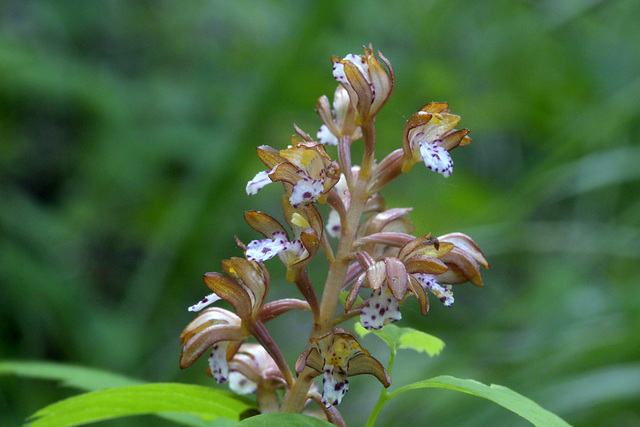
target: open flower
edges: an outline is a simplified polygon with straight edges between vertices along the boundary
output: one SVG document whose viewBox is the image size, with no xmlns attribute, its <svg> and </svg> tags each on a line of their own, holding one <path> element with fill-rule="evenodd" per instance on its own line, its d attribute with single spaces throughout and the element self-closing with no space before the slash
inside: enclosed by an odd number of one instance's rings
<svg viewBox="0 0 640 427">
<path fill-rule="evenodd" d="M 211 347 L 212 351 L 209 360 L 210 373 L 219 383 L 226 382 L 229 378 L 227 362 L 235 355 L 242 343 L 249 335 L 253 335 L 260 340 L 262 337 L 256 335 L 254 326 L 294 309 L 310 310 L 308 303 L 295 299 L 284 299 L 264 304 L 269 287 L 270 277 L 263 264 L 235 257 L 221 262 L 225 275 L 213 272 L 204 274 L 204 282 L 214 292 L 203 300 L 189 308 L 190 311 L 198 311 L 218 300 L 223 299 L 231 304 L 235 313 L 218 307 L 208 308 L 201 312 L 184 330 L 181 335 L 183 348 L 180 359 L 180 368 L 188 368 L 206 351 Z"/>
<path fill-rule="evenodd" d="M 389 387 L 391 379 L 382 365 L 374 358 L 370 356 L 368 351 L 361 347 L 352 333 L 346 329 L 336 328 L 331 332 L 312 340 L 309 348 L 301 355 L 296 363 L 296 370 L 299 374 L 305 367 L 309 367 L 318 375 L 323 374 L 323 385 L 322 402 L 328 407 L 338 405 L 348 390 L 349 383 L 347 377 L 362 374 L 370 374 L 376 377 L 385 387 Z"/>
<path fill-rule="evenodd" d="M 190 307 L 189 311 L 198 311 L 220 299 L 224 299 L 233 306 L 235 313 L 219 308 L 210 308 L 201 313 L 186 327 L 181 336 L 183 348 L 180 360 L 181 369 L 189 366 L 210 347 L 213 349 L 209 361 L 211 372 L 217 382 L 226 382 L 228 378 L 227 360 L 231 358 L 248 335 L 246 322 L 258 317 L 263 306 L 270 282 L 268 273 L 261 264 L 236 257 L 222 261 L 222 267 L 227 276 L 213 272 L 204 274 L 204 282 L 214 292 L 198 303 Z M 232 346 L 227 346 L 232 341 Z"/>
<path fill-rule="evenodd" d="M 215 307 L 207 309 L 198 315 L 185 329 L 181 335 L 183 348 L 180 358 L 180 367 L 184 369 L 192 365 L 207 349 L 213 348 L 209 359 L 209 372 L 219 384 L 228 381 L 229 375 L 227 360 L 232 358 L 246 337 L 241 326 L 241 319 L 233 313 L 221 308 Z"/>
<path fill-rule="evenodd" d="M 375 56 L 371 44 L 369 48 L 363 47 L 364 55 L 349 54 L 344 58 L 332 57 L 333 65 L 333 74 L 335 78 L 347 91 L 352 102 L 356 104 L 357 115 L 356 120 L 356 125 L 361 125 L 377 114 L 392 94 L 394 86 L 394 72 L 388 60 L 378 51 L 378 55 L 385 64 L 388 70 L 383 67 Z"/>
<path fill-rule="evenodd" d="M 402 249 L 397 257 L 387 257 L 376 262 L 367 252 L 356 252 L 358 261 L 364 271 L 356 281 L 347 298 L 346 306 L 348 310 L 355 301 L 359 288 L 365 283 L 373 290 L 371 295 L 365 302 L 360 313 L 360 321 L 366 329 L 380 329 L 385 325 L 399 320 L 402 318 L 399 308 L 401 303 L 409 292 L 413 294 L 418 298 L 424 314 L 428 314 L 428 299 L 425 292 L 426 288 L 420 280 L 422 274 L 436 275 L 444 272 L 448 269 L 445 264 L 436 257 L 422 253 L 413 253 L 403 254 Z"/>
<path fill-rule="evenodd" d="M 343 136 L 349 136 L 352 142 L 362 136 L 361 128 L 355 125 L 355 105 L 351 100 L 347 91 L 342 85 L 338 85 L 334 94 L 333 111 L 331 110 L 328 99 L 324 94 L 318 101 L 316 110 L 324 123 L 319 130 L 317 134 L 317 140 L 326 145 L 338 145 L 339 139 Z"/>
<path fill-rule="evenodd" d="M 355 244 L 361 246 L 361 250 L 356 253 L 360 273 L 346 298 L 345 309 L 349 311 L 355 302 L 359 290 L 363 285 L 372 288 L 372 294 L 361 306 L 360 320 L 365 329 L 379 329 L 387 324 L 401 319 L 399 308 L 406 296 L 412 294 L 417 297 L 423 314 L 428 314 L 429 306 L 427 292 L 432 293 L 446 306 L 451 306 L 454 301 L 451 286 L 468 281 L 477 286 L 483 286 L 479 265 L 489 268 L 486 260 L 478 247 L 469 236 L 459 233 L 452 233 L 436 238 L 425 236 L 415 238 L 403 232 L 377 232 L 359 239 Z M 400 247 L 397 252 L 386 250 L 387 256 L 381 256 L 380 247 L 387 248 Z M 380 256 L 378 261 L 374 257 Z M 393 217 L 390 212 L 388 216 Z"/>
<path fill-rule="evenodd" d="M 469 129 L 455 130 L 454 127 L 461 121 L 460 117 L 449 112 L 447 103 L 431 102 L 423 107 L 409 119 L 405 126 L 403 142 L 404 155 L 402 169 L 403 174 L 408 172 L 415 163 L 423 161 L 428 168 L 447 177 L 451 175 L 453 164 L 449 151 L 458 146 L 468 145 L 472 140 L 467 136 Z"/>
<path fill-rule="evenodd" d="M 255 393 L 257 397 L 259 407 L 262 413 L 277 412 L 279 408 L 279 398 L 276 392 L 277 389 L 285 388 L 287 384 L 285 378 L 273 359 L 261 345 L 244 343 L 240 346 L 239 350 L 229 362 L 229 385 L 231 390 L 240 395 Z"/>
<path fill-rule="evenodd" d="M 278 151 L 268 146 L 260 146 L 257 150 L 259 156 L 269 170 L 259 172 L 247 185 L 246 190 L 248 195 L 255 194 L 266 185 L 272 182 L 280 181 L 284 183 L 286 192 L 293 207 L 310 204 L 316 201 L 324 202 L 324 195 L 335 185 L 339 178 L 339 167 L 337 162 L 331 160 L 322 144 L 302 139 L 294 136 L 291 147 Z"/>
<path fill-rule="evenodd" d="M 265 239 L 251 241 L 247 246 L 246 253 L 247 259 L 260 262 L 265 261 L 277 255 L 287 268 L 287 279 L 293 282 L 298 271 L 304 267 L 312 258 L 318 250 L 323 229 L 322 219 L 316 208 L 312 205 L 295 208 L 290 204 L 287 198 L 283 196 L 283 212 L 293 232 L 294 238 L 290 239 L 284 227 L 276 220 L 267 214 L 256 211 L 245 212 L 245 219 L 252 228 L 264 235 Z"/>
</svg>

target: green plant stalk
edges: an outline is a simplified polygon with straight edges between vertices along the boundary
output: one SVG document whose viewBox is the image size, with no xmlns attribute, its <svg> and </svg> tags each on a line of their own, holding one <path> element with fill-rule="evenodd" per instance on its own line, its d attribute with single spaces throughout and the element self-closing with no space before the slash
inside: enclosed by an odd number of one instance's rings
<svg viewBox="0 0 640 427">
<path fill-rule="evenodd" d="M 396 394 L 389 393 L 387 388 L 382 387 L 379 398 L 366 423 L 366 427 L 373 427 L 374 424 L 379 414 L 383 408 L 386 403 L 393 398 Z M 388 366 L 388 372 L 390 377 L 392 375 L 393 367 L 395 360 L 397 349 L 396 345 L 390 345 L 390 354 Z"/>
</svg>

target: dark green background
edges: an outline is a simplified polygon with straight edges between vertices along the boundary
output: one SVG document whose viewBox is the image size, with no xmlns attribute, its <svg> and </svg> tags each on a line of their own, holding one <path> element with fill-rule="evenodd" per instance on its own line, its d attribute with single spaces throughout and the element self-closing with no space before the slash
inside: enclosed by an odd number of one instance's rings
<svg viewBox="0 0 640 427">
<path fill-rule="evenodd" d="M 277 216 L 281 189 L 274 184 L 250 199 L 244 185 L 262 167 L 253 148 L 264 143 L 280 149 L 288 145 L 294 122 L 312 134 L 322 124 L 314 112 L 316 99 L 335 90 L 329 57 L 355 52 L 370 41 L 388 57 L 396 69 L 396 92 L 377 119 L 380 154 L 400 147 L 404 122 L 428 101 L 447 101 L 471 133 L 472 145 L 453 151 L 454 174 L 446 180 L 418 165 L 383 191 L 391 207 L 415 206 L 412 217 L 419 234 L 461 231 L 474 236 L 490 262 L 483 290 L 467 285 L 456 288 L 456 304 L 448 310 L 433 301 L 430 317 L 422 317 L 414 300 L 405 304 L 403 325 L 419 328 L 442 338 L 448 345 L 438 358 L 403 352 L 394 371 L 394 386 L 444 373 L 504 385 L 530 397 L 577 426 L 640 425 L 640 186 L 640 25 L 640 2 L 633 0 L 513 1 L 194 1 L 51 1 L 4 0 L 0 7 L 0 359 L 61 361 L 110 370 L 156 382 L 165 381 L 210 384 L 203 360 L 187 371 L 178 370 L 179 332 L 194 316 L 185 309 L 207 293 L 200 274 L 219 270 L 219 260 L 242 254 L 232 241 L 235 234 L 245 241 L 260 237 L 243 222 L 242 211 L 255 208 Z M 523 420 L 492 404 L 447 390 L 416 391 L 391 402 L 382 413 L 378 425 L 527 425 Z M 0 418 L 11 426 L 50 402 L 75 393 L 46 382 L 0 377 Z M 380 386 L 371 376 L 351 380 L 351 389 L 340 408 L 348 422 L 356 426 L 373 406 Z M 270 325 L 292 365 L 309 333 L 302 316 L 290 313 Z M 276 260 L 268 264 L 273 273 L 272 298 L 294 294 L 294 287 L 284 281 Z M 386 350 L 370 336 L 362 344 L 386 362 Z M 323 264 L 311 269 L 317 285 L 324 280 Z"/>
</svg>

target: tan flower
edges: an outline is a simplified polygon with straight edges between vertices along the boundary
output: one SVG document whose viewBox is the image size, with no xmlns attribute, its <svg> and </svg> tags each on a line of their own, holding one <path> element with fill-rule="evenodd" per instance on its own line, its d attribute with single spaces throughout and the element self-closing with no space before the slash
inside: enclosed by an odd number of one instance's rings
<svg viewBox="0 0 640 427">
<path fill-rule="evenodd" d="M 468 281 L 477 286 L 482 286 L 479 264 L 488 268 L 487 262 L 479 248 L 469 236 L 461 233 L 451 233 L 436 239 L 428 235 L 415 238 L 405 233 L 395 232 L 377 232 L 361 238 L 356 242 L 363 250 L 355 252 L 361 272 L 346 298 L 345 309 L 350 310 L 354 304 L 360 288 L 365 285 L 372 289 L 372 294 L 361 306 L 360 321 L 366 329 L 379 329 L 387 324 L 401 319 L 400 305 L 407 295 L 413 294 L 417 297 L 423 314 L 428 314 L 429 306 L 427 291 L 433 294 L 446 306 L 452 306 L 454 299 L 450 286 Z M 380 252 L 380 247 L 388 247 L 401 246 L 393 256 L 376 257 Z M 394 252 L 386 251 L 387 255 Z"/>
<path fill-rule="evenodd" d="M 269 169 L 258 173 L 247 185 L 246 190 L 248 195 L 255 194 L 266 185 L 272 182 L 280 181 L 284 183 L 290 203 L 295 207 L 312 203 L 316 201 L 324 202 L 326 193 L 337 183 L 340 175 L 338 163 L 331 160 L 322 144 L 305 140 L 294 136 L 291 147 L 278 151 L 268 146 L 262 146 L 257 149 L 259 157 Z"/>
<path fill-rule="evenodd" d="M 423 161 L 428 168 L 447 177 L 452 173 L 453 162 L 448 152 L 459 145 L 463 146 L 469 144 L 472 140 L 467 136 L 469 129 L 455 130 L 454 128 L 460 121 L 460 117 L 449 112 L 447 103 L 431 102 L 423 107 L 409 119 L 405 126 L 403 142 L 404 155 L 402 169 L 403 174 L 408 172 L 414 164 Z"/>
<path fill-rule="evenodd" d="M 338 145 L 339 139 L 343 136 L 348 136 L 353 141 L 362 137 L 362 132 L 360 127 L 355 125 L 355 105 L 351 100 L 347 90 L 340 84 L 335 91 L 332 111 L 327 97 L 323 95 L 318 101 L 316 110 L 324 123 L 319 130 L 317 134 L 317 140 L 326 145 Z"/>
<path fill-rule="evenodd" d="M 375 376 L 385 387 L 389 387 L 391 379 L 382 365 L 374 358 L 370 356 L 368 351 L 361 347 L 353 334 L 346 329 L 336 328 L 331 332 L 316 339 L 312 339 L 310 347 L 299 357 L 296 363 L 296 370 L 299 374 L 306 366 L 312 369 L 318 375 L 323 374 L 323 386 L 322 401 L 328 407 L 339 404 L 347 391 L 349 383 L 347 377 L 362 374 L 369 374 Z"/>
<path fill-rule="evenodd" d="M 261 345 L 244 343 L 228 364 L 230 372 L 229 377 L 229 386 L 231 390 L 238 394 L 243 395 L 255 393 L 257 397 L 259 407 L 262 413 L 277 412 L 279 408 L 279 398 L 276 392 L 277 389 L 285 388 L 287 384 L 285 378 L 273 359 Z"/>
<path fill-rule="evenodd" d="M 294 299 L 286 299 L 264 304 L 269 287 L 270 279 L 267 271 L 262 264 L 244 259 L 236 257 L 222 261 L 222 268 L 226 275 L 213 272 L 204 274 L 204 281 L 213 292 L 195 305 L 189 307 L 189 311 L 199 311 L 218 300 L 223 299 L 231 304 L 236 313 L 217 307 L 205 309 L 185 328 L 181 335 L 183 348 L 180 359 L 180 367 L 184 369 L 190 366 L 206 351 L 211 348 L 212 352 L 209 358 L 210 374 L 220 383 L 225 382 L 229 379 L 227 361 L 231 360 L 244 340 L 251 335 L 255 323 L 269 320 L 290 310 L 297 309 L 309 310 L 308 303 Z"/>
<path fill-rule="evenodd" d="M 349 54 L 344 58 L 332 57 L 333 64 L 333 74 L 337 81 L 348 91 L 351 102 L 355 102 L 357 115 L 355 124 L 359 126 L 366 122 L 376 115 L 392 94 L 394 86 L 394 74 L 392 66 L 386 58 L 378 51 L 378 55 L 385 64 L 388 70 L 383 67 L 375 56 L 371 44 L 369 48 L 363 47 L 364 55 Z"/>
<path fill-rule="evenodd" d="M 290 239 L 284 227 L 276 220 L 267 214 L 256 211 L 245 212 L 245 219 L 252 228 L 264 235 L 266 239 L 250 241 L 246 249 L 247 259 L 254 261 L 265 261 L 277 255 L 287 268 L 287 280 L 293 282 L 298 271 L 305 266 L 315 255 L 319 247 L 323 229 L 322 219 L 317 209 L 312 205 L 295 208 L 290 204 L 288 198 L 282 197 L 283 212 L 292 230 L 294 238 Z"/>
</svg>

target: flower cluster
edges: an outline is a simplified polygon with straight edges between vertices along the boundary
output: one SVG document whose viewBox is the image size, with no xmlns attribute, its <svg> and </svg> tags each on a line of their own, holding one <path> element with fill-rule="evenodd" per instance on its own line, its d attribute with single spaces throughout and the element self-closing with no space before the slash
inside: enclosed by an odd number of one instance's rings
<svg viewBox="0 0 640 427">
<path fill-rule="evenodd" d="M 266 167 L 247 183 L 247 194 L 252 195 L 271 182 L 281 182 L 284 190 L 281 203 L 284 223 L 261 211 L 246 211 L 244 217 L 249 226 L 264 237 L 245 244 L 235 239 L 244 256 L 222 261 L 222 273 L 206 273 L 203 279 L 212 292 L 188 310 L 201 312 L 182 332 L 181 368 L 189 367 L 205 352 L 210 351 L 208 372 L 219 382 L 229 382 L 232 390 L 240 394 L 256 393 L 261 412 L 301 412 L 313 401 L 320 405 L 326 419 L 339 425 L 344 423 L 336 409 L 349 387 L 348 376 L 370 373 L 386 387 L 392 382 L 384 366 L 362 347 L 352 332 L 338 325 L 356 317 L 365 329 L 378 329 L 402 319 L 401 309 L 408 297 L 415 297 L 424 315 L 429 313 L 429 294 L 449 308 L 454 303 L 453 286 L 467 282 L 483 287 L 480 267 L 488 268 L 488 264 L 477 244 L 467 234 L 453 233 L 441 235 L 417 234 L 409 215 L 413 208 L 388 208 L 380 192 L 388 182 L 408 172 L 416 162 L 424 162 L 427 168 L 446 177 L 451 176 L 453 163 L 449 150 L 471 143 L 467 129 L 455 130 L 461 118 L 449 112 L 447 103 L 431 102 L 423 107 L 406 122 L 402 146 L 379 161 L 375 160 L 375 118 L 393 93 L 395 76 L 389 60 L 368 46 L 362 55 L 350 54 L 343 58 L 332 57 L 333 75 L 338 84 L 332 105 L 326 95 L 319 98 L 316 110 L 323 123 L 314 139 L 297 127 L 288 147 L 280 150 L 264 145 L 257 148 L 257 154 Z M 308 310 L 312 318 L 307 345 L 301 352 L 292 371 L 266 326 L 266 322 L 291 310 Z M 303 299 L 288 298 L 267 302 L 271 279 L 266 266 L 275 256 L 285 265 L 287 281 L 295 284 Z M 322 252 L 326 257 L 328 268 L 324 285 L 314 284 L 307 273 L 307 265 Z M 352 164 L 351 145 L 360 138 L 364 147 L 362 162 L 358 165 Z M 223 299 L 232 306 L 233 311 L 209 305 Z M 329 205 L 328 219 L 323 220 L 317 204 Z M 316 392 L 314 378 L 323 376 L 322 394 Z M 336 315 L 341 293 L 344 297 L 343 311 Z"/>
</svg>

